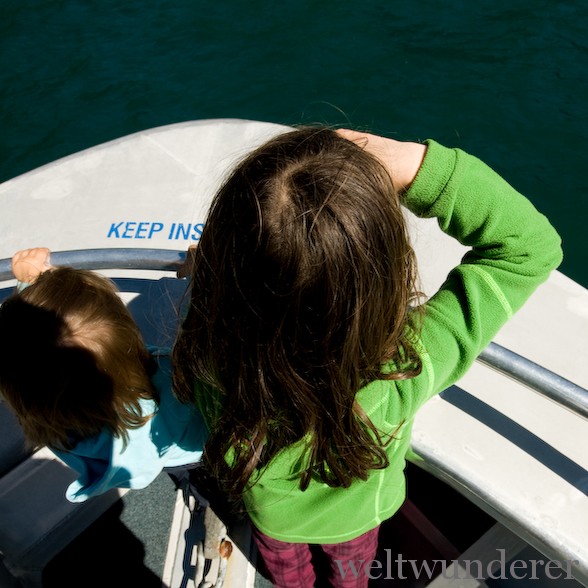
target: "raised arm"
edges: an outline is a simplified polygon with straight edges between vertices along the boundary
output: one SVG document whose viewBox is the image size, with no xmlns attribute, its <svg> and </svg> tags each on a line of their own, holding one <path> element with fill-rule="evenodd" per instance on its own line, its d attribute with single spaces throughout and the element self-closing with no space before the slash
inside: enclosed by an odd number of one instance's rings
<svg viewBox="0 0 588 588">
<path fill-rule="evenodd" d="M 561 240 L 547 219 L 523 196 L 480 160 L 458 149 L 448 149 L 433 141 L 427 141 L 425 145 L 401 142 L 364 133 L 340 130 L 341 135 L 355 142 L 380 159 L 389 171 L 406 207 L 419 217 L 427 218 L 436 217 L 441 230 L 471 248 L 458 266 L 451 271 L 442 287 L 427 303 L 421 331 L 423 378 L 428 378 L 429 396 L 454 383 L 466 371 L 477 356 L 503 326 L 559 264 L 562 258 Z"/>
<path fill-rule="evenodd" d="M 429 140 L 427 154 L 416 178 L 405 195 L 404 203 L 415 214 L 422 217 L 436 217 L 441 230 L 472 249 L 463 257 L 461 264 L 452 270 L 443 286 L 427 303 L 421 338 L 434 376 L 433 388 L 437 391 L 446 387 L 461 377 L 481 351 L 562 260 L 561 240 L 547 218 L 537 211 L 534 205 L 479 159 L 458 149 L 449 149 Z"/>
</svg>

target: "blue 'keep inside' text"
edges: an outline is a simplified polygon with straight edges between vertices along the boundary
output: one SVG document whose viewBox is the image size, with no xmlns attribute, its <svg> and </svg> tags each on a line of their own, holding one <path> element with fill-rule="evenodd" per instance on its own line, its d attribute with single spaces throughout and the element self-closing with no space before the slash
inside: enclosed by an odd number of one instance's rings
<svg viewBox="0 0 588 588">
<path fill-rule="evenodd" d="M 122 221 L 118 222 L 112 222 L 107 232 L 107 239 L 142 239 L 165 238 L 169 240 L 178 240 L 197 241 L 200 239 L 204 225 L 203 223 L 188 223 L 174 222 L 170 223 L 147 221 Z"/>
</svg>

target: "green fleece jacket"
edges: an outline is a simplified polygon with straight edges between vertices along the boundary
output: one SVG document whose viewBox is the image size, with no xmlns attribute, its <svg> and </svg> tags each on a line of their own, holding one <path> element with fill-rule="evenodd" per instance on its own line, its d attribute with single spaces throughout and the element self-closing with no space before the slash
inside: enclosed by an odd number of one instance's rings
<svg viewBox="0 0 588 588">
<path fill-rule="evenodd" d="M 426 305 L 419 345 L 423 369 L 418 377 L 400 381 L 375 381 L 358 391 L 357 400 L 378 429 L 396 433 L 395 438 L 386 448 L 390 464 L 385 470 L 373 470 L 366 481 L 357 480 L 348 488 L 333 488 L 314 478 L 305 492 L 299 489 L 303 440 L 282 450 L 261 474 L 254 475 L 250 489 L 244 495 L 244 501 L 253 523 L 265 534 L 281 541 L 311 543 L 337 543 L 350 540 L 374 528 L 397 511 L 405 499 L 405 457 L 409 447 L 411 426 L 416 412 L 426 401 L 458 380 L 501 327 L 561 262 L 560 239 L 547 220 L 523 197 L 480 160 L 457 149 L 449 149 L 428 140 L 428 149 L 419 173 L 405 196 L 404 205 L 419 217 L 436 217 L 442 230 L 472 248 Z"/>
</svg>

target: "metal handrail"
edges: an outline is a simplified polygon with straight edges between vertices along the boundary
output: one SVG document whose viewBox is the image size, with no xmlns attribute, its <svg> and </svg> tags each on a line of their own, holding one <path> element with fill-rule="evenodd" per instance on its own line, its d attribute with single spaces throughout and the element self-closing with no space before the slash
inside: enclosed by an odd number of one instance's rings
<svg viewBox="0 0 588 588">
<path fill-rule="evenodd" d="M 510 376 L 541 394 L 585 418 L 588 418 L 588 390 L 581 387 L 536 363 L 492 341 L 481 353 L 477 358 L 482 362 Z"/>
<path fill-rule="evenodd" d="M 176 271 L 186 259 L 186 251 L 154 249 L 122 248 L 104 248 L 102 249 L 92 249 L 51 252 L 51 263 L 56 266 L 65 265 L 88 270 L 115 269 L 150 270 L 155 271 Z M 0 282 L 14 279 L 11 269 L 11 259 L 0 259 Z"/>
<path fill-rule="evenodd" d="M 585 418 L 588 418 L 588 391 L 553 372 L 510 350 L 492 342 L 480 353 L 478 360 L 510 376 L 541 394 Z M 185 260 L 186 252 L 174 250 L 121 248 L 119 249 L 91 249 L 56 252 L 51 252 L 51 261 L 53 265 L 70 265 L 78 268 L 94 270 L 105 269 L 123 269 L 165 271 L 176 271 Z M 0 264 L 0 282 L 13 279 L 10 259 L 1 259 Z"/>
</svg>

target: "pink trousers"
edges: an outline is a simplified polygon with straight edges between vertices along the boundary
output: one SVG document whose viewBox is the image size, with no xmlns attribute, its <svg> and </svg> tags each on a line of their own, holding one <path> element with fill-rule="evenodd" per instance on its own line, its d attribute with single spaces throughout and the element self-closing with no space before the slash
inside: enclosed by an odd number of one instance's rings
<svg viewBox="0 0 588 588">
<path fill-rule="evenodd" d="M 311 560 L 311 552 L 308 544 L 300 543 L 288 543 L 273 539 L 253 527 L 253 533 L 258 550 L 262 557 L 271 580 L 276 587 L 283 588 L 314 588 L 316 576 Z M 334 588 L 367 588 L 369 579 L 370 565 L 375 558 L 377 549 L 379 527 L 376 528 L 352 540 L 343 543 L 333 544 L 322 544 L 321 547 L 328 559 L 330 567 L 329 581 Z"/>
</svg>

